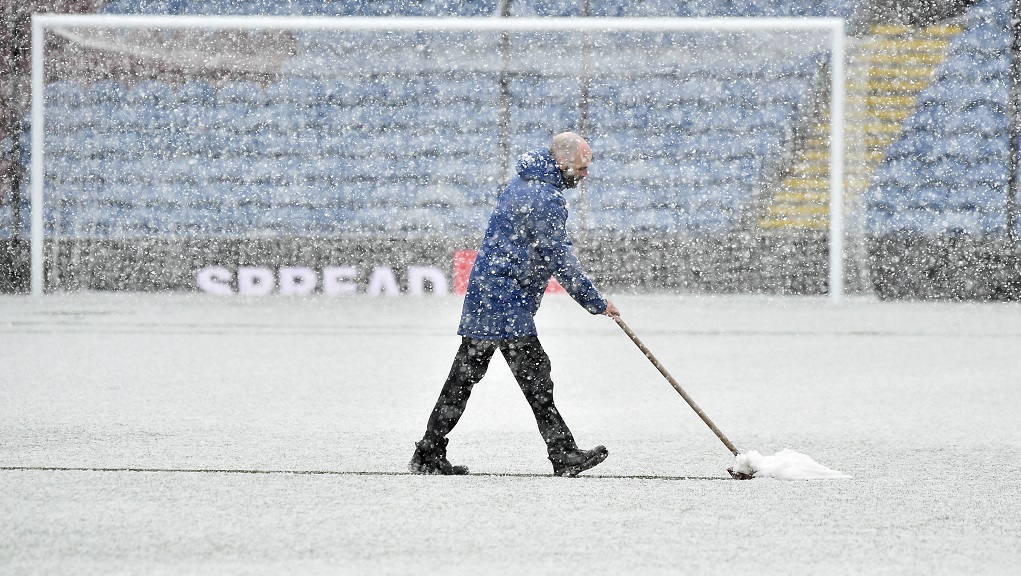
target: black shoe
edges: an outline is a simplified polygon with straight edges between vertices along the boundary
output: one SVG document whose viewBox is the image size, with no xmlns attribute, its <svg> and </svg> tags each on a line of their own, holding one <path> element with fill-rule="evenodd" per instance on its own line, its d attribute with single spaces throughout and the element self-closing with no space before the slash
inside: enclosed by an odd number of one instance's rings
<svg viewBox="0 0 1021 576">
<path fill-rule="evenodd" d="M 593 467 L 604 461 L 608 455 L 608 451 L 605 447 L 600 445 L 590 450 L 585 451 L 578 449 L 569 450 L 561 454 L 549 457 L 554 469 L 554 475 L 564 477 L 575 477 L 580 473 Z"/>
<path fill-rule="evenodd" d="M 409 471 L 416 474 L 433 475 L 463 475 L 468 474 L 467 466 L 453 465 L 446 459 L 446 439 L 441 439 L 441 441 L 433 442 L 426 440 L 416 443 L 416 450 L 408 466 Z"/>
</svg>

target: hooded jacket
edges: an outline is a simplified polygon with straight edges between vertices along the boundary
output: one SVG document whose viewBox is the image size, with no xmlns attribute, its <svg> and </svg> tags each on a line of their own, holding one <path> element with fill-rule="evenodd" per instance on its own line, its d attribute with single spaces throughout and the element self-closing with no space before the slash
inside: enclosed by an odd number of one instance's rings
<svg viewBox="0 0 1021 576">
<path fill-rule="evenodd" d="M 534 318 L 552 275 L 575 300 L 593 315 L 603 313 L 607 305 L 581 267 L 566 232 L 567 206 L 562 191 L 567 187 L 562 173 L 548 149 L 525 153 L 518 159 L 517 176 L 501 193 L 491 217 L 469 279 L 458 334 L 475 339 L 500 340 L 537 335 Z"/>
</svg>

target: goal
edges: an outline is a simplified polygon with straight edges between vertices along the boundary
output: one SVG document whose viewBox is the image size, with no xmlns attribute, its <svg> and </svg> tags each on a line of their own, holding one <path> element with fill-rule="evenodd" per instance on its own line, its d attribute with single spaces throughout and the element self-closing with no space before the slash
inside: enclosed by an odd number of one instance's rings
<svg viewBox="0 0 1021 576">
<path fill-rule="evenodd" d="M 449 268 L 453 252 L 475 247 L 497 193 L 513 174 L 517 155 L 546 143 L 555 132 L 574 129 L 590 140 L 596 153 L 591 177 L 570 196 L 572 234 L 580 249 L 600 253 L 592 267 L 604 283 L 656 288 L 733 291 L 762 289 L 762 268 L 783 235 L 768 223 L 768 203 L 811 126 L 825 128 L 823 148 L 828 160 L 827 229 L 806 238 L 815 247 L 802 265 L 783 262 L 781 274 L 814 276 L 833 301 L 844 292 L 844 24 L 840 19 L 646 18 L 420 18 L 34 15 L 30 178 L 32 293 L 72 288 L 192 289 L 197 270 L 210 266 L 323 267 L 352 264 L 367 270 L 383 264 L 399 269 L 428 264 Z"/>
</svg>

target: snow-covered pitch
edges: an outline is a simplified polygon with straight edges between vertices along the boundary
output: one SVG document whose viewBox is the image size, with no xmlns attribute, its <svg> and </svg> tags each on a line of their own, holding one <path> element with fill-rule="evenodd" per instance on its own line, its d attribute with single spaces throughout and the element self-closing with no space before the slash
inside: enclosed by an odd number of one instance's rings
<svg viewBox="0 0 1021 576">
<path fill-rule="evenodd" d="M 1015 574 L 1021 556 L 1021 306 L 1001 304 L 848 301 L 838 306 L 813 298 L 626 296 L 614 298 L 632 328 L 736 445 L 767 454 L 793 449 L 852 477 L 819 481 L 731 480 L 725 469 L 734 458 L 609 318 L 590 316 L 565 297 L 548 297 L 539 316 L 540 336 L 552 359 L 558 404 L 583 448 L 605 443 L 611 454 L 605 463 L 575 479 L 553 477 L 532 417 L 502 358 L 497 356 L 450 440 L 450 459 L 473 470 L 468 477 L 420 477 L 404 471 L 456 349 L 460 300 L 454 297 L 220 298 L 203 295 L 80 294 L 0 298 L 0 573 L 155 573 L 546 574 L 765 573 Z"/>
</svg>

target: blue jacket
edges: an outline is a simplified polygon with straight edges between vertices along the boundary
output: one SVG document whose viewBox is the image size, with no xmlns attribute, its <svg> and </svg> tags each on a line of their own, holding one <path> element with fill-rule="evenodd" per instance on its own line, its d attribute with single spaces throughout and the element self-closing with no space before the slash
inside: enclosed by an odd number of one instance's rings
<svg viewBox="0 0 1021 576">
<path fill-rule="evenodd" d="M 458 334 L 477 339 L 498 340 L 537 335 L 534 318 L 552 275 L 577 302 L 594 315 L 604 312 L 607 305 L 581 267 L 566 233 L 567 207 L 562 192 L 567 186 L 551 154 L 546 149 L 523 154 L 518 161 L 518 177 L 509 184 L 501 194 L 490 220 L 470 276 Z"/>
</svg>

